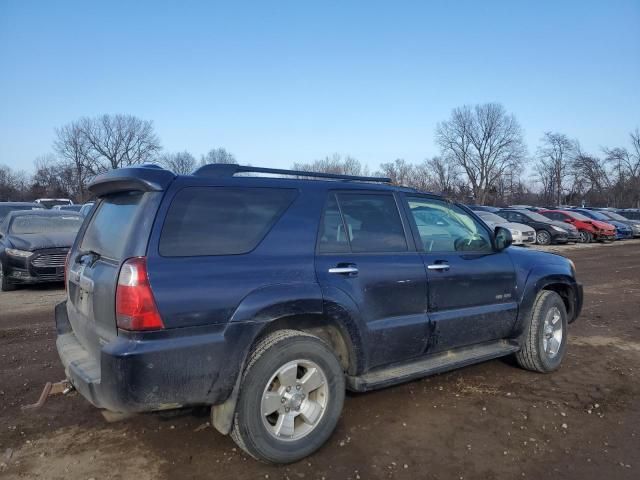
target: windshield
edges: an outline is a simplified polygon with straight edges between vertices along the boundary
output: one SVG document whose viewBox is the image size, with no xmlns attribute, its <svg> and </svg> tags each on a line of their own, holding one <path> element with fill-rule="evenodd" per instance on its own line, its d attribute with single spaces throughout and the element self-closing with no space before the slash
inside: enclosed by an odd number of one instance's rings
<svg viewBox="0 0 640 480">
<path fill-rule="evenodd" d="M 480 211 L 482 212 L 476 212 L 483 220 L 498 224 L 507 222 L 507 220 L 500 216 L 489 212 L 484 212 Z"/>
<path fill-rule="evenodd" d="M 551 220 L 550 219 L 536 212 L 528 211 L 524 212 L 520 212 L 526 215 L 531 219 L 535 221 L 547 223 Z"/>
<path fill-rule="evenodd" d="M 590 220 L 589 217 L 577 212 L 566 212 L 568 215 L 577 220 L 582 221 L 586 221 Z"/>
<path fill-rule="evenodd" d="M 16 234 L 39 234 L 62 233 L 74 233 L 78 231 L 83 221 L 82 217 L 75 215 L 45 216 L 43 215 L 22 215 L 14 218 L 10 228 L 11 233 Z"/>
<path fill-rule="evenodd" d="M 621 215 L 614 212 L 606 211 L 608 212 L 602 212 L 603 214 L 612 219 L 625 222 L 626 221 L 628 221 L 628 219 Z"/>
<path fill-rule="evenodd" d="M 607 222 L 611 219 L 607 217 L 608 216 L 602 214 L 602 213 L 594 211 L 589 211 L 589 213 L 585 213 L 585 215 L 591 216 L 591 218 Z"/>
</svg>

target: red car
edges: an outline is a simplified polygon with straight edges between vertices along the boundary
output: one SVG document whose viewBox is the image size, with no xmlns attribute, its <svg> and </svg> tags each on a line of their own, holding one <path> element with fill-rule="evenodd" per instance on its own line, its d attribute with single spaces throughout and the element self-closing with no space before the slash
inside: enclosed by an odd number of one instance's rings
<svg viewBox="0 0 640 480">
<path fill-rule="evenodd" d="M 605 222 L 591 219 L 577 212 L 561 210 L 542 210 L 538 212 L 551 219 L 572 224 L 580 231 L 581 243 L 589 243 L 593 241 L 611 241 L 615 240 L 615 226 Z"/>
</svg>

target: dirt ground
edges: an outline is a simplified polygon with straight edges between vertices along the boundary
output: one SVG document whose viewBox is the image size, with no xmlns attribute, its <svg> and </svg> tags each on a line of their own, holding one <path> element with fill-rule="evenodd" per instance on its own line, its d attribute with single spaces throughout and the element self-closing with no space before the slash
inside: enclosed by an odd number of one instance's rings
<svg viewBox="0 0 640 480">
<path fill-rule="evenodd" d="M 52 307 L 65 293 L 57 287 L 23 289 L 0 296 L 0 478 L 95 479 L 163 479 L 167 478 L 266 479 L 381 479 L 385 478 L 466 479 L 563 478 L 580 479 L 639 479 L 640 471 L 640 240 L 603 246 L 561 247 L 551 248 L 573 259 L 585 288 L 585 305 L 581 318 L 571 326 L 568 355 L 560 371 L 545 376 L 518 369 L 509 359 L 497 360 L 380 391 L 361 395 L 349 394 L 338 427 L 328 444 L 310 458 L 293 465 L 277 467 L 260 464 L 241 453 L 234 443 L 211 428 L 205 410 L 191 410 L 172 415 L 142 415 L 115 423 L 107 423 L 99 412 L 77 394 L 51 398 L 40 411 L 25 414 L 19 406 L 36 401 L 44 383 L 64 378 L 55 350 Z"/>
</svg>

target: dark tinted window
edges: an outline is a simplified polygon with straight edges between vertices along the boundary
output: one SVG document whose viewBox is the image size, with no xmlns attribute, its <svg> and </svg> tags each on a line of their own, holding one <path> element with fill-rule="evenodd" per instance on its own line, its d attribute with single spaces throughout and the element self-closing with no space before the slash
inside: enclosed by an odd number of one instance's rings
<svg viewBox="0 0 640 480">
<path fill-rule="evenodd" d="M 400 252 L 408 250 L 405 235 L 395 200 L 392 195 L 376 194 L 362 194 L 340 193 L 338 199 L 347 228 L 352 252 L 356 253 L 369 252 Z"/>
<path fill-rule="evenodd" d="M 134 218 L 142 197 L 142 193 L 124 193 L 105 197 L 99 205 L 97 210 L 85 232 L 80 248 L 83 251 L 93 251 L 105 257 L 117 260 L 122 258 L 129 233 L 134 224 Z"/>
<path fill-rule="evenodd" d="M 321 253 L 341 253 L 350 251 L 349 244 L 346 236 L 342 219 L 336 200 L 335 196 L 332 192 L 327 201 L 320 228 L 318 243 L 318 251 Z"/>
<path fill-rule="evenodd" d="M 249 252 L 255 248 L 295 197 L 297 191 L 286 189 L 254 188 L 189 187 L 184 189 L 176 195 L 166 216 L 159 245 L 160 254 L 164 256 L 196 256 L 241 254 Z"/>
</svg>

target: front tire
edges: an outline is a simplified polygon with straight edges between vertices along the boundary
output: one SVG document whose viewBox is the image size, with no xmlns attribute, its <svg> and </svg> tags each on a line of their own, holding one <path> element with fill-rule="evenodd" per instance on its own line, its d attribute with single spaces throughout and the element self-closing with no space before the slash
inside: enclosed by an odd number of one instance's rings
<svg viewBox="0 0 640 480">
<path fill-rule="evenodd" d="M 239 447 L 256 459 L 270 463 L 291 463 L 310 455 L 325 443 L 333 431 L 341 414 L 345 392 L 345 381 L 343 371 L 338 359 L 329 346 L 319 338 L 301 331 L 281 330 L 267 336 L 257 344 L 250 355 L 242 380 L 231 435 Z"/>
<path fill-rule="evenodd" d="M 530 370 L 543 373 L 554 371 L 559 367 L 565 355 L 567 343 L 567 326 L 568 322 L 566 310 L 563 300 L 556 292 L 543 290 L 538 295 L 535 301 L 528 329 L 524 336 L 522 348 L 516 355 L 516 360 L 521 367 Z"/>
</svg>

